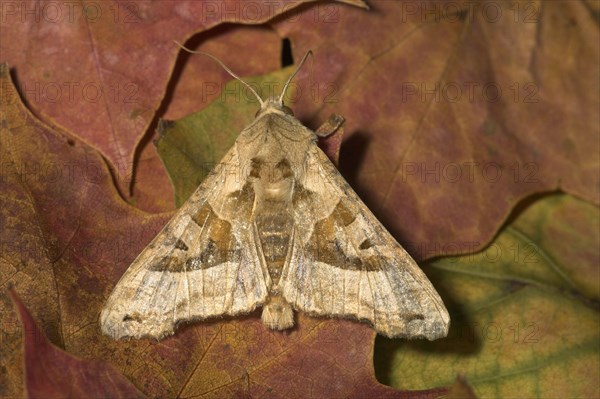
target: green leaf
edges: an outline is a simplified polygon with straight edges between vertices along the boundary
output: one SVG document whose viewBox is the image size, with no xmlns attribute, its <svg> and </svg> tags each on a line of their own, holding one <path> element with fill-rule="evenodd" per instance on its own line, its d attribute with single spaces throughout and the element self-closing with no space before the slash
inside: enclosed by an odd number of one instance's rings
<svg viewBox="0 0 600 399">
<path fill-rule="evenodd" d="M 394 341 L 381 339 L 376 347 L 376 360 L 380 380 L 400 389 L 417 389 L 430 386 L 450 385 L 458 373 L 465 375 L 479 397 L 521 397 L 536 398 L 559 397 L 599 397 L 600 363 L 600 326 L 598 294 L 599 290 L 599 212 L 598 207 L 566 195 L 559 194 L 548 196 L 530 205 L 504 228 L 490 245 L 478 253 L 452 258 L 440 258 L 428 264 L 429 275 L 450 309 L 452 323 L 449 337 L 432 343 Z M 393 370 L 388 375 L 384 369 Z"/>
</svg>

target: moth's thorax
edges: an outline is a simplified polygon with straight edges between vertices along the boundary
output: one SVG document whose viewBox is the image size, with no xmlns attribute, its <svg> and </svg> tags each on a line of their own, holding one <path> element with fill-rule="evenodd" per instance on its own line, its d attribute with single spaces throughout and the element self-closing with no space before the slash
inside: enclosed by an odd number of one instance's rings
<svg viewBox="0 0 600 399">
<path fill-rule="evenodd" d="M 246 146 L 240 155 L 248 166 L 248 180 L 253 187 L 254 199 L 252 219 L 256 227 L 263 253 L 272 282 L 270 289 L 271 294 L 276 294 L 279 280 L 285 260 L 289 250 L 292 227 L 294 223 L 293 201 L 294 189 L 298 180 L 302 175 L 301 171 L 311 137 L 304 132 L 305 128 L 299 131 L 297 127 L 300 123 L 282 108 L 276 101 L 267 100 L 253 124 L 243 131 Z M 303 151 L 298 151 L 299 146 Z"/>
<path fill-rule="evenodd" d="M 251 181 L 253 186 L 256 198 L 262 201 L 266 200 L 279 201 L 290 201 L 293 190 L 294 182 L 294 177 L 289 160 L 276 151 L 272 156 L 259 154 L 255 157 L 251 159 L 251 168 L 249 176 L 249 181 Z"/>
<path fill-rule="evenodd" d="M 236 141 L 242 173 L 242 181 L 251 180 L 257 192 L 261 195 L 285 196 L 293 190 L 293 182 L 302 181 L 305 170 L 306 159 L 310 146 L 316 142 L 316 134 L 304 126 L 293 116 L 288 108 L 271 99 L 266 101 L 254 120 L 241 132 Z"/>
</svg>

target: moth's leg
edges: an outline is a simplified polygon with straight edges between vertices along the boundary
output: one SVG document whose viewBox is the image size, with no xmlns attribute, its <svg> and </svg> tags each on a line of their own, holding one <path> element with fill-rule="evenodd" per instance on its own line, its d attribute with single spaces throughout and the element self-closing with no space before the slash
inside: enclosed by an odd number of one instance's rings
<svg viewBox="0 0 600 399">
<path fill-rule="evenodd" d="M 341 127 L 345 121 L 345 119 L 342 115 L 332 114 L 326 122 L 318 128 L 316 132 L 317 136 L 323 138 L 331 135 L 337 131 Z"/>
</svg>

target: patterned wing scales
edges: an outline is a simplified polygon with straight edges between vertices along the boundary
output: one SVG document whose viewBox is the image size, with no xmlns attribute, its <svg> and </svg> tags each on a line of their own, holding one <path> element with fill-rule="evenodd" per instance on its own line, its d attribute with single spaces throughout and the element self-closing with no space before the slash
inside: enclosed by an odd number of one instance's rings
<svg viewBox="0 0 600 399">
<path fill-rule="evenodd" d="M 282 274 L 281 283 L 284 298 L 298 310 L 316 315 L 353 318 L 370 322 L 380 334 L 390 337 L 418 338 L 423 337 L 431 340 L 446 336 L 449 328 L 449 316 L 441 299 L 427 278 L 414 261 L 386 230 L 362 202 L 327 158 L 317 147 L 313 146 L 310 151 L 305 177 L 295 196 L 295 209 L 303 211 L 297 215 L 291 254 Z"/>
<path fill-rule="evenodd" d="M 258 253 L 253 230 L 249 226 L 249 217 L 253 199 L 253 192 L 241 186 L 236 175 L 229 172 L 238 164 L 235 146 L 142 253 L 134 261 L 117 285 L 101 313 L 100 322 L 104 333 L 115 338 L 128 337 L 151 337 L 159 339 L 174 332 L 176 324 L 183 321 L 250 312 L 267 299 L 269 279 Z"/>
</svg>

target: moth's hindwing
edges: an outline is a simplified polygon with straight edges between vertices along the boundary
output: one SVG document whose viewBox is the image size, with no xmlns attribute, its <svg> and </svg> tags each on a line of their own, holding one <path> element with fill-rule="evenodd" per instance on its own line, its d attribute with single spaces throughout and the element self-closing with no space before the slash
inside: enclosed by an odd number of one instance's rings
<svg viewBox="0 0 600 399">
<path fill-rule="evenodd" d="M 346 317 L 369 321 L 380 334 L 390 337 L 426 338 L 431 340 L 446 336 L 449 328 L 449 315 L 441 299 L 427 278 L 414 261 L 386 230 L 363 203 L 329 160 L 316 145 L 312 145 L 307 158 L 303 180 L 294 194 L 294 208 L 296 212 L 294 237 L 288 262 L 285 266 L 281 278 L 283 296 L 296 309 L 313 315 Z"/>
<path fill-rule="evenodd" d="M 180 321 L 246 313 L 263 303 L 267 299 L 269 279 L 257 248 L 250 220 L 252 201 L 240 180 L 238 155 L 235 145 L 164 228 L 134 261 L 117 285 L 102 311 L 100 321 L 104 333 L 115 338 L 128 337 L 151 337 L 159 339 L 173 333 L 175 325 Z"/>
</svg>

